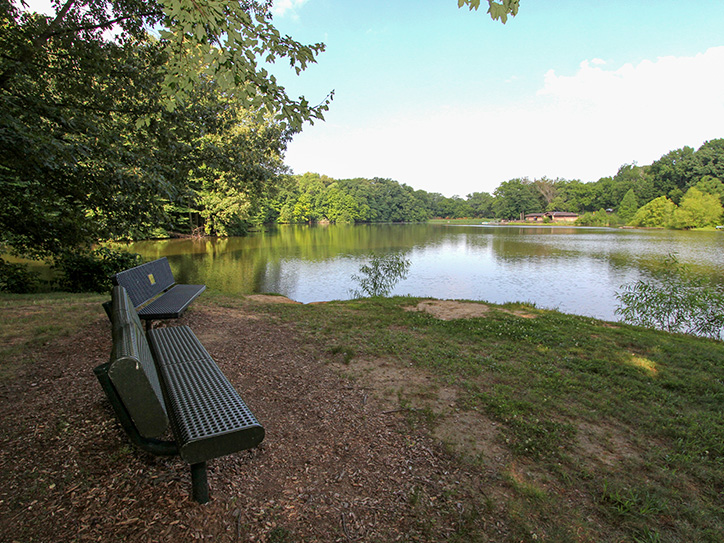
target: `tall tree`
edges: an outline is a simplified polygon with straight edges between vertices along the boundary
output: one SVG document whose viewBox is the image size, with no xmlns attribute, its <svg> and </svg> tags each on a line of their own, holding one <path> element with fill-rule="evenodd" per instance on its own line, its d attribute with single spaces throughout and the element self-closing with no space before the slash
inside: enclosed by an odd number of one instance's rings
<svg viewBox="0 0 724 543">
<path fill-rule="evenodd" d="M 638 209 L 638 200 L 633 188 L 632 188 L 627 191 L 618 207 L 617 213 L 619 218 L 625 223 L 632 219 Z"/>
<path fill-rule="evenodd" d="M 498 186 L 494 192 L 495 200 L 494 209 L 496 217 L 504 219 L 518 219 L 523 215 L 530 213 L 535 213 L 543 211 L 537 192 L 531 181 L 526 178 L 521 179 L 519 178 L 503 182 Z"/>
<path fill-rule="evenodd" d="M 693 159 L 694 150 L 689 146 L 676 150 L 672 151 L 664 155 L 650 166 L 650 173 L 652 178 L 654 193 L 659 196 L 663 195 L 675 197 L 675 204 L 683 193 L 692 177 L 694 164 Z"/>
<path fill-rule="evenodd" d="M 100 40 L 77 40 L 59 27 L 50 45 L 36 52 L 32 61 L 20 64 L 5 57 L 17 51 L 16 42 L 22 42 L 26 34 L 47 24 L 41 16 L 22 16 L 22 25 L 10 17 L 3 20 L 4 32 L 0 32 L 0 47 L 4 53 L 0 70 L 5 76 L 5 85 L 0 91 L 0 197 L 3 202 L 0 212 L 0 240 L 21 254 L 44 256 L 120 233 L 127 233 L 148 221 L 161 210 L 158 196 L 168 195 L 168 188 L 158 167 L 154 149 L 148 145 L 153 138 L 154 125 L 137 127 L 136 118 L 160 110 L 156 90 L 159 82 L 158 69 L 164 58 L 154 45 L 146 41 L 119 43 Z"/>
<path fill-rule="evenodd" d="M 494 215 L 493 211 L 494 197 L 490 194 L 486 192 L 475 192 L 466 196 L 471 209 L 473 217 L 482 218 L 490 218 Z"/>
<path fill-rule="evenodd" d="M 673 220 L 673 226 L 676 228 L 700 228 L 708 226 L 715 226 L 720 223 L 724 209 L 719 199 L 716 195 L 703 193 L 695 187 L 691 187 L 682 198 L 679 207 L 674 211 Z"/>
<path fill-rule="evenodd" d="M 706 176 L 724 180 L 724 139 L 716 139 L 705 142 L 694 154 L 693 179 L 689 184 L 690 186 L 698 182 Z"/>
<path fill-rule="evenodd" d="M 538 193 L 543 208 L 547 210 L 554 200 L 558 192 L 557 182 L 544 177 L 533 181 L 533 185 Z M 556 209 L 550 209 L 552 211 L 557 211 Z"/>
</svg>

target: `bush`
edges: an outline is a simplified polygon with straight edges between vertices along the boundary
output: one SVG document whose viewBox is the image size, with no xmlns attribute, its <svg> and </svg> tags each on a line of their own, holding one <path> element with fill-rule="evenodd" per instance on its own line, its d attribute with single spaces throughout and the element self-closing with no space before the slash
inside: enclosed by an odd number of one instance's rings
<svg viewBox="0 0 724 543">
<path fill-rule="evenodd" d="M 126 269 L 139 265 L 142 261 L 140 255 L 121 250 L 103 247 L 90 251 L 67 251 L 56 258 L 54 267 L 62 273 L 57 285 L 61 290 L 71 292 L 92 292 L 107 293 L 112 289 L 111 276 Z"/>
<path fill-rule="evenodd" d="M 9 263 L 0 258 L 0 291 L 15 293 L 28 293 L 36 291 L 38 286 L 38 274 L 28 270 L 27 265 Z"/>
<path fill-rule="evenodd" d="M 629 224 L 633 226 L 656 228 L 669 228 L 673 219 L 674 210 L 677 208 L 676 204 L 665 196 L 661 196 L 649 202 L 640 208 L 634 215 Z"/>
<path fill-rule="evenodd" d="M 381 256 L 373 254 L 369 264 L 360 267 L 360 272 L 362 275 L 353 274 L 352 279 L 358 282 L 360 286 L 360 290 L 354 290 L 353 294 L 356 298 L 382 296 L 387 296 L 395 285 L 402 279 L 406 278 L 408 273 L 411 261 L 398 254 L 393 254 L 385 256 Z"/>
<path fill-rule="evenodd" d="M 616 310 L 616 314 L 621 315 L 624 322 L 672 332 L 680 332 L 717 339 L 721 339 L 724 332 L 724 288 L 714 285 L 704 278 L 694 276 L 688 266 L 681 264 L 674 255 L 668 255 L 653 274 L 652 280 L 646 281 L 641 280 L 624 285 L 616 295 L 621 304 Z"/>
<path fill-rule="evenodd" d="M 579 226 L 604 227 L 609 226 L 613 226 L 619 222 L 617 216 L 608 214 L 603 208 L 598 211 L 585 213 L 576 220 L 575 224 Z"/>
</svg>

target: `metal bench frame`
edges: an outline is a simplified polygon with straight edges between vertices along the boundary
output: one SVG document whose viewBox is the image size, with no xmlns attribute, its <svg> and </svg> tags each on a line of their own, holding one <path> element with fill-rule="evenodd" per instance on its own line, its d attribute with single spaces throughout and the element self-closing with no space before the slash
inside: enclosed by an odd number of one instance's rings
<svg viewBox="0 0 724 543">
<path fill-rule="evenodd" d="M 131 300 L 123 287 L 118 286 L 113 289 L 111 315 L 113 346 L 110 361 L 95 368 L 95 373 L 124 429 L 134 444 L 147 452 L 158 455 L 178 455 L 191 465 L 192 495 L 197 502 L 206 503 L 209 498 L 206 464 L 208 460 L 257 446 L 264 439 L 264 430 L 242 399 L 189 327 L 183 326 L 155 329 L 145 333 Z M 170 427 L 174 441 L 158 440 Z"/>
<path fill-rule="evenodd" d="M 166 257 L 158 259 L 124 271 L 112 276 L 113 285 L 124 287 L 128 294 L 141 319 L 146 320 L 146 328 L 149 329 L 151 321 L 163 319 L 180 318 L 193 300 L 197 297 L 206 289 L 206 285 L 199 285 L 177 284 Z"/>
</svg>

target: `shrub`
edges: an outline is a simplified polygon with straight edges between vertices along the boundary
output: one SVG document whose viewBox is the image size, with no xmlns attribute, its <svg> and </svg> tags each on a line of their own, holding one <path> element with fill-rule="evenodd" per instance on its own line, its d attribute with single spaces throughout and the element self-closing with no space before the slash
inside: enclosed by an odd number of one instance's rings
<svg viewBox="0 0 724 543">
<path fill-rule="evenodd" d="M 26 265 L 9 263 L 0 258 L 0 291 L 15 293 L 27 293 L 34 292 L 38 286 L 38 274 L 28 270 Z"/>
<path fill-rule="evenodd" d="M 139 265 L 142 261 L 140 255 L 121 250 L 103 247 L 90 251 L 67 251 L 61 254 L 55 261 L 54 266 L 62 274 L 57 284 L 61 290 L 72 292 L 97 292 L 102 293 L 111 291 L 111 276 L 126 269 Z"/>
<path fill-rule="evenodd" d="M 639 209 L 634 215 L 629 224 L 633 226 L 666 228 L 670 226 L 673 219 L 674 210 L 677 208 L 676 204 L 665 196 L 661 196 L 651 201 Z"/>
<path fill-rule="evenodd" d="M 352 279 L 358 282 L 360 286 L 360 290 L 354 290 L 353 294 L 356 298 L 382 296 L 387 296 L 398 282 L 402 279 L 406 278 L 408 273 L 411 261 L 398 254 L 394 254 L 383 256 L 373 254 L 369 263 L 360 267 L 360 271 L 361 275 L 353 274 Z"/>
<path fill-rule="evenodd" d="M 603 208 L 598 211 L 585 213 L 576 220 L 575 224 L 579 226 L 588 226 L 603 227 L 610 226 L 613 218 L 614 223 L 619 222 L 613 216 L 608 214 Z"/>
<path fill-rule="evenodd" d="M 724 332 L 724 289 L 713 284 L 704 278 L 695 276 L 687 265 L 681 264 L 675 255 L 667 255 L 649 281 L 641 280 L 624 285 L 616 295 L 621 304 L 616 310 L 616 314 L 621 315 L 624 322 L 672 332 L 680 332 L 717 339 L 721 339 Z"/>
</svg>

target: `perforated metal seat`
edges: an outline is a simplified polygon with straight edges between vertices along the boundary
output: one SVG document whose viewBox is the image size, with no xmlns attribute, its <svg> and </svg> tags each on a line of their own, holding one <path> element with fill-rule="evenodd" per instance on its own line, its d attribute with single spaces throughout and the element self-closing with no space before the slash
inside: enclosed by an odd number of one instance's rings
<svg viewBox="0 0 724 543">
<path fill-rule="evenodd" d="M 137 310 L 140 318 L 148 321 L 175 318 L 180 318 L 192 301 L 206 289 L 205 285 L 176 284 L 172 271 L 166 257 L 161 258 L 121 272 L 112 277 L 113 284 L 125 288 L 133 305 Z"/>
<path fill-rule="evenodd" d="M 192 464 L 257 446 L 264 439 L 264 430 L 237 392 L 196 337 L 191 329 L 185 326 L 156 329 L 149 331 L 149 340 L 162 377 L 172 430 L 179 446 L 180 454 L 183 459 Z"/>
<path fill-rule="evenodd" d="M 193 497 L 200 502 L 208 502 L 208 486 L 206 476 L 206 461 L 215 458 L 257 446 L 264 438 L 264 430 L 242 399 L 190 328 L 186 326 L 160 328 L 145 334 L 130 297 L 122 286 L 113 288 L 111 314 L 113 346 L 110 362 L 97 367 L 94 371 L 110 400 L 119 419 L 133 441 L 143 449 L 156 454 L 178 454 L 191 465 Z M 153 439 L 166 431 L 170 421 L 174 442 L 167 442 Z"/>
</svg>

